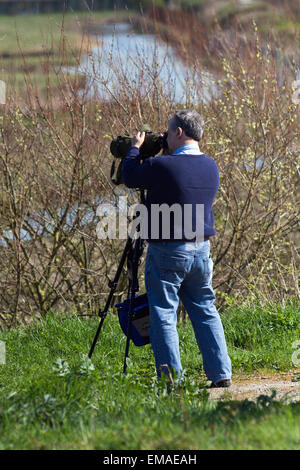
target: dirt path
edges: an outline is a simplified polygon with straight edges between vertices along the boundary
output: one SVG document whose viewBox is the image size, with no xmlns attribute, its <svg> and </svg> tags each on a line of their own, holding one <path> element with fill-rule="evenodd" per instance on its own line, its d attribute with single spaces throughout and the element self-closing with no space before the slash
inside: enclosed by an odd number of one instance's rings
<svg viewBox="0 0 300 470">
<path fill-rule="evenodd" d="M 224 389 L 210 389 L 209 394 L 212 399 L 220 399 L 243 400 L 245 399 L 254 400 L 260 395 L 266 395 L 271 396 L 272 390 L 276 390 L 276 399 L 285 401 L 286 402 L 300 402 L 300 381 L 293 381 L 293 378 L 300 375 L 299 373 L 296 374 L 290 373 L 289 374 L 267 375 L 255 374 L 248 377 L 234 377 L 230 388 Z"/>
</svg>

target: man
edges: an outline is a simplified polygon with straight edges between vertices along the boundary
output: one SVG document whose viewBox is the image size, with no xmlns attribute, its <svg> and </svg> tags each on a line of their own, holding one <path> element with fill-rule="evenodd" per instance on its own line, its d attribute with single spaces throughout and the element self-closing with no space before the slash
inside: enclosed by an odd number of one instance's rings
<svg viewBox="0 0 300 470">
<path fill-rule="evenodd" d="M 229 387 L 231 382 L 231 363 L 227 350 L 223 328 L 219 314 L 214 304 L 215 296 L 212 286 L 213 263 L 210 253 L 210 244 L 209 237 L 215 235 L 214 220 L 212 206 L 219 184 L 219 174 L 217 165 L 213 159 L 200 152 L 198 143 L 202 137 L 204 122 L 196 110 L 182 110 L 176 112 L 169 121 L 167 141 L 170 155 L 148 158 L 141 164 L 139 150 L 144 141 L 145 133 L 138 133 L 132 140 L 132 146 L 123 162 L 122 178 L 126 186 L 147 190 L 146 204 L 149 216 L 148 237 L 149 245 L 146 259 L 145 274 L 145 281 L 150 310 L 150 339 L 155 358 L 158 377 L 163 373 L 168 374 L 169 370 L 175 370 L 180 379 L 182 369 L 179 350 L 179 342 L 176 324 L 179 299 L 181 300 L 191 320 L 198 346 L 202 354 L 204 370 L 213 387 Z M 178 220 L 172 219 L 169 236 L 165 239 L 162 229 L 163 220 L 160 220 L 159 231 L 151 216 L 151 206 L 166 204 L 171 207 L 175 204 L 183 210 L 181 222 L 185 221 L 184 212 L 188 204 L 192 209 L 189 218 L 188 232 L 194 234 L 193 240 L 186 236 L 186 230 L 178 230 Z M 197 226 L 197 209 L 204 206 L 202 226 L 202 240 L 198 240 L 201 230 Z"/>
</svg>

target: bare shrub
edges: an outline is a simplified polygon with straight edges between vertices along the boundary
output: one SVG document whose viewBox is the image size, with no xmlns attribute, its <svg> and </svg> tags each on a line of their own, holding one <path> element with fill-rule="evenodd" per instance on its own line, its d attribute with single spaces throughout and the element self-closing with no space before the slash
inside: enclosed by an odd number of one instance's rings
<svg viewBox="0 0 300 470">
<path fill-rule="evenodd" d="M 96 94 L 90 97 L 91 84 L 84 88 L 79 66 L 84 56 L 91 55 L 91 44 L 85 40 L 77 66 L 71 73 L 68 66 L 65 41 L 62 33 L 60 70 L 53 66 L 50 55 L 44 73 L 56 72 L 60 83 L 54 88 L 49 87 L 46 100 L 31 83 L 30 72 L 26 72 L 27 96 L 21 97 L 11 93 L 1 118 L 0 157 L 1 206 L 0 315 L 2 325 L 11 325 L 21 320 L 25 322 L 34 316 L 44 316 L 53 309 L 73 311 L 81 315 L 96 314 L 108 293 L 107 280 L 112 278 L 126 241 L 120 240 L 96 240 L 97 208 L 101 201 L 117 201 L 118 195 L 128 193 L 123 186 L 121 194 L 111 183 L 109 175 L 112 158 L 109 151 L 110 139 L 126 132 L 131 135 L 143 124 L 148 123 L 153 131 L 164 131 L 169 116 L 180 105 L 172 99 L 172 82 L 166 87 L 160 81 L 159 68 L 153 59 L 153 67 L 143 64 L 142 54 L 137 65 L 138 74 L 135 84 L 128 79 L 126 66 L 133 67 L 132 57 L 124 58 L 117 68 L 118 87 L 112 90 L 109 83 L 102 84 L 110 94 L 110 100 L 104 100 Z M 197 47 L 193 52 L 193 68 L 186 82 L 186 98 L 180 106 L 193 106 L 203 114 L 206 124 L 201 150 L 216 160 L 220 169 L 221 183 L 214 209 L 217 235 L 212 241 L 212 251 L 215 264 L 215 285 L 220 306 L 232 296 L 242 300 L 246 297 L 279 301 L 287 295 L 298 295 L 299 203 L 299 109 L 292 102 L 291 82 L 295 79 L 293 65 L 278 63 L 274 49 L 260 38 L 254 24 L 248 31 L 235 30 L 230 36 L 219 29 L 216 39 L 217 48 L 213 55 L 212 45 L 202 44 L 197 60 Z M 208 82 L 203 81 L 202 57 L 206 49 L 206 64 L 219 64 L 210 74 L 212 100 L 202 100 Z M 114 300 L 121 299 L 128 289 L 125 269 Z M 94 65 L 93 83 L 101 83 L 101 57 Z M 129 191 L 129 202 L 135 199 L 135 192 Z"/>
</svg>

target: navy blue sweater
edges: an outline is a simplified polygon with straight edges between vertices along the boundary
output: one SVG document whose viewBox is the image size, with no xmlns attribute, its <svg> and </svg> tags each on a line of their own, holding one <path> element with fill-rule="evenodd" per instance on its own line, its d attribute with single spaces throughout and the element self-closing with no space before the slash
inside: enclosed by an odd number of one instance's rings
<svg viewBox="0 0 300 470">
<path fill-rule="evenodd" d="M 170 206 L 177 203 L 184 209 L 184 204 L 192 204 L 192 229 L 195 230 L 195 214 L 196 204 L 204 204 L 204 237 L 207 238 L 216 234 L 214 226 L 214 217 L 212 209 L 213 202 L 219 186 L 219 171 L 216 162 L 211 158 L 203 154 L 199 155 L 177 154 L 179 155 L 150 157 L 141 164 L 139 150 L 136 146 L 131 148 L 123 161 L 122 174 L 123 181 L 126 186 L 132 188 L 147 189 L 146 204 L 148 211 L 148 219 L 149 241 L 156 241 L 151 236 L 151 204 L 167 204 Z M 187 240 L 182 229 L 182 236 L 178 237 L 174 231 L 174 227 L 171 223 L 171 227 L 170 240 Z M 160 226 L 158 240 L 163 240 Z"/>
</svg>

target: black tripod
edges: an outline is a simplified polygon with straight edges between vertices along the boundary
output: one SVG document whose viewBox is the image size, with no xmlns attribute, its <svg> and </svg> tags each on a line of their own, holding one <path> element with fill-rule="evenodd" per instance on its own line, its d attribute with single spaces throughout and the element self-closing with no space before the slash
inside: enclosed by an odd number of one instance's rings
<svg viewBox="0 0 300 470">
<path fill-rule="evenodd" d="M 138 276 L 138 269 L 145 245 L 145 241 L 140 237 L 134 239 L 128 235 L 128 237 L 120 262 L 113 280 L 108 283 L 110 290 L 104 309 L 99 311 L 98 315 L 101 319 L 88 355 L 89 358 L 91 358 L 102 328 L 105 319 L 114 294 L 117 288 L 118 283 L 124 264 L 127 258 L 127 264 L 129 281 L 128 290 L 128 298 L 130 298 L 128 324 L 127 337 L 124 362 L 123 373 L 126 373 L 127 365 L 126 361 L 128 356 L 130 343 L 131 324 L 134 316 L 134 310 L 135 294 L 139 291 Z M 144 194 L 142 190 L 142 201 L 144 201 Z"/>
</svg>

